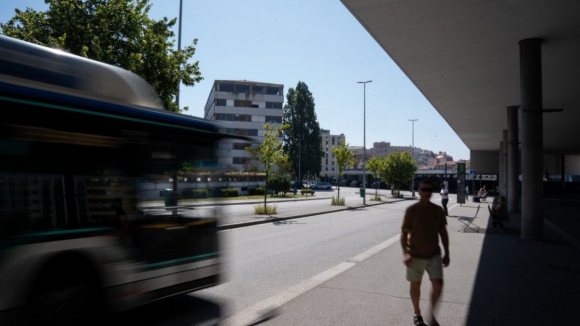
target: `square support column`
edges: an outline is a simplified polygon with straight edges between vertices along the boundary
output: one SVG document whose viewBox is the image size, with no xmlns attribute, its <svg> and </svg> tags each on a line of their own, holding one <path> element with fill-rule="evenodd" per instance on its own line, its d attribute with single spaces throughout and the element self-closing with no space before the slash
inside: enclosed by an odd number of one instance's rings
<svg viewBox="0 0 580 326">
<path fill-rule="evenodd" d="M 507 167 L 508 171 L 507 174 L 508 182 L 507 196 L 508 212 L 514 213 L 519 212 L 519 176 L 520 172 L 519 165 L 519 141 L 518 112 L 519 106 L 509 106 L 507 109 L 507 120 L 508 124 L 507 135 L 508 152 L 507 159 L 508 163 Z"/>
<path fill-rule="evenodd" d="M 498 152 L 498 175 L 497 184 L 498 192 L 501 193 L 503 186 L 503 146 L 504 146 L 502 141 L 501 140 Z"/>
<path fill-rule="evenodd" d="M 507 131 L 505 128 L 503 131 L 502 162 L 502 168 L 501 172 L 503 175 L 502 180 L 502 184 L 501 195 L 507 197 L 508 179 L 508 142 Z"/>
<path fill-rule="evenodd" d="M 526 39 L 519 42 L 520 64 L 522 139 L 522 154 L 521 158 L 522 178 L 522 239 L 543 239 L 543 116 L 542 75 L 541 50 L 541 39 Z"/>
<path fill-rule="evenodd" d="M 561 191 L 563 195 L 565 194 L 565 190 L 566 182 L 565 177 L 566 173 L 565 172 L 566 168 L 565 163 L 565 155 L 561 155 L 560 157 L 561 171 Z"/>
</svg>

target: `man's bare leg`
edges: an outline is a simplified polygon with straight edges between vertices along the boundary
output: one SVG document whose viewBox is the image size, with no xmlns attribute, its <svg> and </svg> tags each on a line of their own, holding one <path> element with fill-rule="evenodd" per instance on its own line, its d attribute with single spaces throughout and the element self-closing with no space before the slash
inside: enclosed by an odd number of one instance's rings
<svg viewBox="0 0 580 326">
<path fill-rule="evenodd" d="M 438 301 L 441 295 L 443 287 L 443 280 L 439 279 L 431 279 L 432 284 L 431 301 L 431 319 L 430 324 L 431 326 L 435 326 L 439 325 L 436 320 L 435 318 L 437 307 Z"/>
<path fill-rule="evenodd" d="M 420 306 L 421 282 L 416 282 L 418 283 L 411 283 L 410 286 L 410 294 L 412 302 L 414 309 L 414 314 L 418 316 L 422 315 L 421 314 Z"/>
</svg>

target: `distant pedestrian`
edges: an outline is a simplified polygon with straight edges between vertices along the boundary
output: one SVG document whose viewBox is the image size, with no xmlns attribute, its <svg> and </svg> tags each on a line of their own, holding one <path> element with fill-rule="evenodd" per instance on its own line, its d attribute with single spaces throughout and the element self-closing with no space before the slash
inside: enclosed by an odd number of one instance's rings
<svg viewBox="0 0 580 326">
<path fill-rule="evenodd" d="M 441 201 L 443 208 L 445 216 L 449 216 L 448 213 L 447 204 L 449 200 L 449 193 L 445 186 L 445 184 L 442 184 L 441 187 L 440 196 L 441 194 Z"/>
<path fill-rule="evenodd" d="M 467 185 L 465 188 L 465 200 L 468 201 L 469 188 Z"/>
<path fill-rule="evenodd" d="M 423 320 L 420 308 L 420 294 L 421 284 L 424 272 L 427 271 L 432 284 L 430 320 L 430 326 L 439 325 L 435 319 L 437 303 L 443 288 L 443 267 L 447 267 L 450 263 L 448 234 L 446 228 L 447 220 L 441 207 L 432 203 L 430 199 L 434 190 L 433 185 L 429 180 L 425 180 L 420 183 L 419 192 L 420 198 L 419 202 L 407 208 L 403 219 L 400 240 L 403 251 L 403 261 L 406 266 L 406 276 L 410 284 L 410 294 L 414 310 L 414 325 L 426 325 Z M 442 258 L 439 243 L 439 235 L 444 249 L 444 255 Z"/>
</svg>

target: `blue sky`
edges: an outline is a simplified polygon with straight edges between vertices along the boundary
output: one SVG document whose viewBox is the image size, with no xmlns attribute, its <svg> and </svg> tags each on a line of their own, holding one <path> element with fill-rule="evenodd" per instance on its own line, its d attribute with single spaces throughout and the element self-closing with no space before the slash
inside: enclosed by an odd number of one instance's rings
<svg viewBox="0 0 580 326">
<path fill-rule="evenodd" d="M 412 141 L 412 126 L 408 119 L 419 119 L 415 124 L 415 146 L 434 151 L 445 151 L 456 159 L 469 159 L 469 150 L 450 127 L 381 48 L 338 0 L 207 0 L 203 1 L 183 0 L 183 26 L 182 45 L 189 45 L 195 37 L 199 39 L 194 60 L 199 60 L 201 72 L 205 80 L 191 88 L 182 86 L 180 103 L 190 107 L 188 114 L 203 116 L 203 109 L 214 80 L 219 79 L 248 80 L 284 84 L 284 91 L 302 81 L 307 84 L 315 99 L 317 115 L 321 128 L 330 129 L 332 134 L 344 133 L 350 146 L 363 146 L 363 86 L 356 81 L 373 80 L 366 86 L 366 144 L 369 149 L 373 142 L 388 141 L 393 145 L 408 146 Z M 5 22 L 14 15 L 14 8 L 44 10 L 48 7 L 43 0 L 1 0 L 0 5 L 0 21 Z M 155 19 L 177 17 L 179 13 L 179 0 L 150 0 L 153 5 L 150 15 Z"/>
</svg>

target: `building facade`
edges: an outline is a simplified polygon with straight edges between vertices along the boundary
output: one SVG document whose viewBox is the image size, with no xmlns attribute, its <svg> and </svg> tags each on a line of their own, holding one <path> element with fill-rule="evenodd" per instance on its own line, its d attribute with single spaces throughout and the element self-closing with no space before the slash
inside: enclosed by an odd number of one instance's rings
<svg viewBox="0 0 580 326">
<path fill-rule="evenodd" d="M 217 144 L 216 152 L 219 167 L 226 170 L 235 170 L 242 171 L 252 166 L 262 169 L 261 165 L 245 148 L 249 146 L 256 146 L 262 143 L 264 139 L 263 123 L 270 123 L 275 126 L 281 126 L 283 113 L 282 109 L 284 100 L 283 93 L 284 85 L 249 81 L 215 80 L 205 106 L 204 117 L 220 125 L 221 132 L 244 136 L 248 136 L 252 141 L 245 142 L 237 140 L 224 140 Z"/>
<path fill-rule="evenodd" d="M 338 148 L 341 141 L 346 141 L 344 134 L 336 135 L 332 135 L 329 130 L 321 129 L 321 142 L 323 150 L 325 154 L 321 161 L 321 168 L 320 177 L 322 181 L 328 182 L 332 182 L 340 179 L 338 173 L 338 166 L 337 166 L 334 153 L 332 151 L 333 148 Z"/>
</svg>

